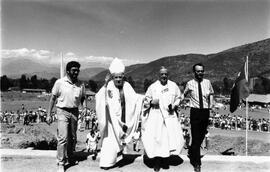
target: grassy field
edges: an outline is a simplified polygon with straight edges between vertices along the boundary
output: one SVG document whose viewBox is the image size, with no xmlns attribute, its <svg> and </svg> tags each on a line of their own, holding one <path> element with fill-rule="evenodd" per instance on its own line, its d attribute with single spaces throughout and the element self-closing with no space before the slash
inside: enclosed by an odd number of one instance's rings
<svg viewBox="0 0 270 172">
<path fill-rule="evenodd" d="M 210 137 L 210 150 L 208 150 L 208 153 L 213 154 L 218 154 L 223 151 L 227 149 L 231 148 L 240 155 L 244 154 L 245 142 L 245 131 L 226 130 L 216 129 L 209 129 Z M 37 110 L 40 105 L 43 108 L 47 109 L 49 101 L 49 97 L 37 97 L 37 94 L 32 94 L 14 93 L 9 92 L 5 93 L 1 93 L 1 111 L 13 111 L 20 110 L 23 103 L 25 108 L 29 110 Z M 31 128 L 35 127 L 35 129 L 47 131 L 55 136 L 56 136 L 56 123 L 54 123 L 50 126 L 44 123 L 40 124 L 34 124 L 28 128 L 26 128 L 20 124 L 15 124 L 15 128 L 11 131 L 4 129 L 4 125 L 1 125 L 1 147 L 3 148 L 7 147 L 11 148 L 15 148 L 23 139 L 27 137 L 27 134 L 25 133 L 19 136 L 16 132 L 21 131 L 21 127 L 25 131 L 29 130 L 31 136 L 31 132 L 36 133 L 40 131 L 33 131 Z M 249 151 L 254 155 L 270 155 L 270 133 L 249 131 L 248 134 Z M 249 112 L 249 116 L 256 119 L 261 118 L 269 118 L 269 115 L 266 109 L 257 109 L 253 112 Z M 78 141 L 77 148 L 81 150 L 84 149 L 85 145 L 86 134 L 90 131 L 88 130 L 78 131 Z M 245 116 L 245 110 L 237 110 L 233 115 Z M 221 115 L 224 114 L 229 114 L 228 110 L 220 110 L 218 111 Z M 92 101 L 88 103 L 88 107 L 93 108 L 96 102 Z M 182 110 L 182 112 L 188 115 L 190 110 Z M 6 141 L 7 144 L 2 144 Z"/>
<path fill-rule="evenodd" d="M 12 92 L 1 92 L 1 110 L 2 112 L 7 111 L 14 111 L 21 110 L 22 104 L 24 104 L 25 109 L 29 110 L 33 110 L 33 111 L 37 110 L 40 106 L 45 109 L 49 108 L 48 107 L 50 96 L 44 96 L 40 97 L 39 98 L 40 94 L 34 93 L 30 93 Z M 87 103 L 89 108 L 94 108 L 94 101 L 91 101 Z"/>
</svg>

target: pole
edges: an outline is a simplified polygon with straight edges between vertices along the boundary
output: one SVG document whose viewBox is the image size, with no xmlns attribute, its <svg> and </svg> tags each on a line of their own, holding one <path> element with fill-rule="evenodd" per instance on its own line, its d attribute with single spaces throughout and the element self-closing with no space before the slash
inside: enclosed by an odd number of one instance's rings
<svg viewBox="0 0 270 172">
<path fill-rule="evenodd" d="M 247 157 L 248 153 L 248 130 L 249 126 L 248 121 L 248 98 L 246 98 L 246 143 L 245 148 L 246 146 L 246 152 L 245 154 Z"/>
<path fill-rule="evenodd" d="M 63 78 L 64 76 L 64 72 L 63 59 L 63 55 L 61 51 L 60 55 L 61 59 L 60 66 L 60 78 Z"/>
<path fill-rule="evenodd" d="M 248 130 L 249 126 L 248 121 L 248 107 L 249 109 L 248 104 L 248 96 L 246 99 L 246 146 L 245 144 L 246 148 L 246 152 L 245 155 L 248 156 Z M 247 55 L 246 60 L 245 70 L 246 74 L 246 80 L 248 83 L 248 57 Z"/>
</svg>

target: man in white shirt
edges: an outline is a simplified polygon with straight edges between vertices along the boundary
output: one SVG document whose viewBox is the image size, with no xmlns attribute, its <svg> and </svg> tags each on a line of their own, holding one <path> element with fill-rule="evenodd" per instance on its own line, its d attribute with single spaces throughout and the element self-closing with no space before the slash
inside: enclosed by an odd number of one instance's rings
<svg viewBox="0 0 270 172">
<path fill-rule="evenodd" d="M 210 110 L 213 106 L 213 94 L 214 92 L 211 84 L 209 80 L 203 78 L 204 74 L 204 67 L 202 63 L 198 63 L 193 66 L 194 78 L 188 82 L 184 91 L 184 95 L 190 99 L 189 104 L 190 108 L 190 118 L 191 128 L 192 142 L 188 152 L 189 154 L 190 162 L 194 167 L 194 172 L 200 172 L 201 166 L 201 162 L 200 147 L 202 143 L 207 132 L 207 127 L 209 122 Z"/>
<path fill-rule="evenodd" d="M 78 81 L 78 77 L 80 69 L 80 65 L 77 61 L 72 61 L 66 64 L 66 76 L 56 81 L 52 89 L 52 95 L 50 100 L 46 122 L 51 125 L 52 121 L 52 110 L 57 98 L 56 108 L 57 106 L 57 138 L 58 142 L 57 147 L 57 156 L 58 172 L 66 171 L 64 167 L 66 163 L 73 163 L 74 161 L 73 157 L 73 152 L 75 149 L 77 138 L 76 131 L 77 133 L 77 124 L 79 112 L 78 107 L 84 103 L 85 97 L 85 89 L 83 84 Z"/>
</svg>

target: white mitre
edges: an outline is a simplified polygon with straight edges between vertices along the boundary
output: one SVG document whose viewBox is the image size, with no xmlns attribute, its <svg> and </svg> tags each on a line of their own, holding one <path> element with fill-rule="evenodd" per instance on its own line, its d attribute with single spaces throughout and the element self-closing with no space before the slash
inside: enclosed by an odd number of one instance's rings
<svg viewBox="0 0 270 172">
<path fill-rule="evenodd" d="M 109 69 L 110 73 L 113 74 L 120 73 L 124 73 L 125 69 L 125 67 L 122 61 L 123 60 L 121 60 L 117 58 L 115 58 L 111 63 Z"/>
</svg>

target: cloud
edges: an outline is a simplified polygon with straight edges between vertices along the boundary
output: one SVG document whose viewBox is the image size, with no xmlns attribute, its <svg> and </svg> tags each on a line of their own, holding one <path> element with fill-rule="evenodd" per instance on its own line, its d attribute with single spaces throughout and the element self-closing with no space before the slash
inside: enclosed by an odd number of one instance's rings
<svg viewBox="0 0 270 172">
<path fill-rule="evenodd" d="M 88 62 L 95 62 L 95 63 L 97 62 L 103 64 L 107 66 L 111 63 L 114 58 L 117 58 L 115 57 L 96 56 L 85 56 L 87 57 L 83 57 L 83 61 Z M 142 63 L 143 62 L 139 60 L 127 59 L 122 59 L 124 58 L 116 57 L 120 59 L 121 59 L 126 66 L 134 64 Z"/>
<path fill-rule="evenodd" d="M 61 59 L 61 54 L 48 50 L 40 50 L 32 49 L 23 48 L 19 49 L 15 49 L 9 50 L 5 49 L 1 50 L 1 55 L 3 59 L 12 58 L 16 58 L 29 59 L 40 63 L 49 64 L 60 64 Z M 75 53 L 70 51 L 66 53 L 62 54 L 63 56 L 64 62 L 75 60 L 73 61 L 79 61 L 80 63 L 89 64 L 93 63 L 94 64 L 99 64 L 104 67 L 109 65 L 115 57 L 105 56 L 95 56 L 91 55 L 87 56 L 80 56 Z M 130 59 L 125 59 L 119 58 L 122 59 L 125 65 L 129 65 L 139 63 L 142 61 Z"/>
<path fill-rule="evenodd" d="M 47 50 L 38 50 L 34 49 L 20 48 L 22 49 L 17 49 L 9 50 L 5 49 L 1 50 L 1 54 L 2 58 L 25 58 L 39 60 L 48 60 L 53 54 L 53 53 Z"/>
<path fill-rule="evenodd" d="M 83 61 L 90 62 L 98 62 L 104 64 L 108 64 L 115 58 L 113 57 L 98 56 L 86 56 L 82 58 L 85 60 Z"/>
</svg>

